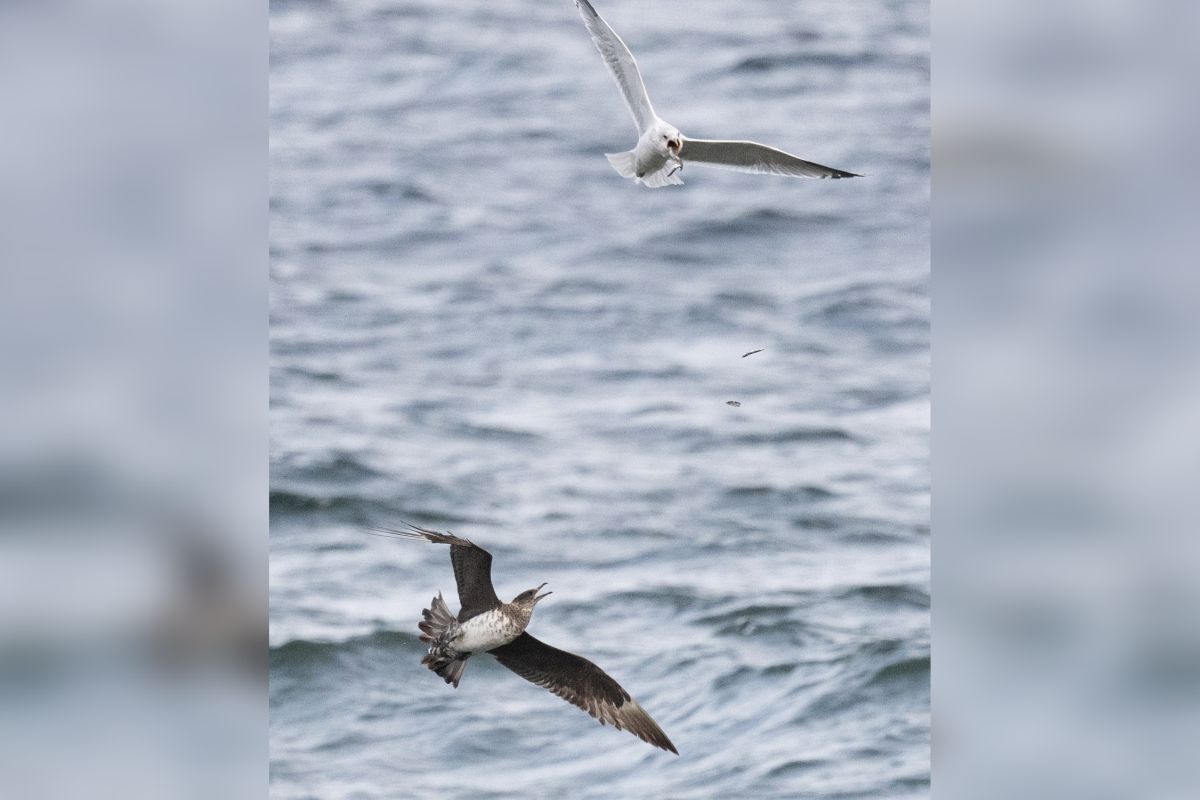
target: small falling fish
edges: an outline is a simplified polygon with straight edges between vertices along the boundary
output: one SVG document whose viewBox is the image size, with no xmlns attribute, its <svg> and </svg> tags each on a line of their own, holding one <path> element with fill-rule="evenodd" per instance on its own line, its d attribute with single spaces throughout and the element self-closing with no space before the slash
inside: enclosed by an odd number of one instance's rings
<svg viewBox="0 0 1200 800">
<path fill-rule="evenodd" d="M 746 353 L 741 356 L 743 358 L 747 357 L 756 353 L 763 352 L 765 348 L 757 349 Z"/>
<path fill-rule="evenodd" d="M 729 400 L 731 401 L 726 401 L 726 405 L 734 407 L 739 407 L 742 405 L 739 401 L 733 400 Z"/>
</svg>

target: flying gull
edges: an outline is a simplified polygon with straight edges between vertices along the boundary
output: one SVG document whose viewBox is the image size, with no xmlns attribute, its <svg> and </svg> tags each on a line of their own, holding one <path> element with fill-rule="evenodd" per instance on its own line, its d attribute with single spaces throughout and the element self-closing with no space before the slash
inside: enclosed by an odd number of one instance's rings
<svg viewBox="0 0 1200 800">
<path fill-rule="evenodd" d="M 630 732 L 650 744 L 678 755 L 676 748 L 652 718 L 613 678 L 587 659 L 548 645 L 525 632 L 536 604 L 551 593 L 538 594 L 546 584 L 520 593 L 509 603 L 501 603 L 491 583 L 491 554 L 468 540 L 456 536 L 408 525 L 409 530 L 373 529 L 378 534 L 449 544 L 461 608 L 456 618 L 438 592 L 419 624 L 422 640 L 430 645 L 421 662 L 457 689 L 470 656 L 489 651 L 507 668 L 584 710 L 601 722 Z"/>
<path fill-rule="evenodd" d="M 635 149 L 606 156 L 616 171 L 624 177 L 633 179 L 651 188 L 684 183 L 678 174 L 683 168 L 685 156 L 689 162 L 744 172 L 815 178 L 846 178 L 860 175 L 810 162 L 775 148 L 749 141 L 691 139 L 684 136 L 673 126 L 658 117 L 652 107 L 634 57 L 620 38 L 596 11 L 588 0 L 574 0 L 592 39 L 618 84 L 637 125 L 639 138 Z"/>
</svg>

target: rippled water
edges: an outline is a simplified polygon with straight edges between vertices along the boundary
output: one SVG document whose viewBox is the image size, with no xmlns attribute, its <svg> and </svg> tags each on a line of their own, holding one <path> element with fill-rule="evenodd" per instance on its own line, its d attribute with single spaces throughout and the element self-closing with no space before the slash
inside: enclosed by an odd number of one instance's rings
<svg viewBox="0 0 1200 800">
<path fill-rule="evenodd" d="M 272 3 L 271 784 L 274 797 L 490 798 L 927 797 L 929 789 L 929 582 L 928 17 L 924 2 L 597 0 L 597 7 L 637 54 L 657 111 L 689 135 L 751 137 L 869 177 L 850 181 L 800 181 L 685 168 L 686 186 L 652 192 L 619 179 L 602 155 L 633 146 L 633 126 L 570 1 L 293 0 Z M 681 750 L 678 758 L 611 729 L 483 657 L 473 659 L 457 692 L 422 668 L 415 621 L 436 590 L 456 600 L 446 548 L 365 537 L 358 529 L 406 520 L 451 530 L 491 549 L 501 597 L 548 580 L 555 594 L 536 610 L 532 633 L 597 661 L 643 703 Z"/>
</svg>

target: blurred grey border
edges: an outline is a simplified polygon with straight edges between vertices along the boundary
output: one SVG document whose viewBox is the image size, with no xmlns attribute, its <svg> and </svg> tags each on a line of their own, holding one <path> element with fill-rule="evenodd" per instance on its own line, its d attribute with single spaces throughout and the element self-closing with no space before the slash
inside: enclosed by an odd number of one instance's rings
<svg viewBox="0 0 1200 800">
<path fill-rule="evenodd" d="M 1195 3 L 1019 0 L 1005 3 L 941 2 L 934 4 L 933 468 L 934 782 L 937 795 L 948 798 L 1178 798 L 1199 796 L 1200 643 L 1196 497 L 1200 470 L 1197 303 L 1197 51 L 1200 9 Z"/>
<path fill-rule="evenodd" d="M 265 793 L 267 6 L 237 2 L 40 2 L 0 5 L 0 249 L 4 286 L 0 299 L 5 408 L 0 434 L 0 794 L 15 797 L 230 797 Z M 1196 759 L 1200 629 L 1196 622 L 1197 350 L 1196 143 L 1197 5 L 1186 2 L 942 2 L 934 6 L 934 383 L 935 781 L 940 797 L 1194 797 L 1200 784 Z"/>
<path fill-rule="evenodd" d="M 266 794 L 267 370 L 267 3 L 238 0 L 15 2 L 0 3 L 0 261 L 3 265 L 0 316 L 4 411 L 0 418 L 0 795 L 4 797 L 225 798 Z"/>
</svg>

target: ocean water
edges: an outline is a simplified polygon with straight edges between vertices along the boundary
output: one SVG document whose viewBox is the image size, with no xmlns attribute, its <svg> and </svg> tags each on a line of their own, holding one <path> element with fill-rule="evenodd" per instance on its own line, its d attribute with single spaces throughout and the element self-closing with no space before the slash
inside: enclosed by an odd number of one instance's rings
<svg viewBox="0 0 1200 800">
<path fill-rule="evenodd" d="M 271 795 L 280 798 L 912 798 L 929 796 L 929 112 L 928 6 L 912 1 L 596 0 L 597 7 L 638 56 L 655 109 L 690 136 L 753 138 L 868 177 L 838 182 L 740 175 L 688 165 L 683 186 L 652 191 L 620 179 L 602 156 L 634 145 L 634 127 L 570 0 L 274 0 L 271 4 Z M 416 620 L 438 590 L 457 608 L 447 548 L 364 536 L 364 526 L 395 526 L 404 520 L 458 533 L 490 549 L 502 598 L 547 581 L 554 594 L 533 615 L 533 635 L 598 662 L 643 704 L 681 750 L 677 758 L 596 721 L 485 657 L 473 659 L 456 691 L 422 667 Z"/>
</svg>

